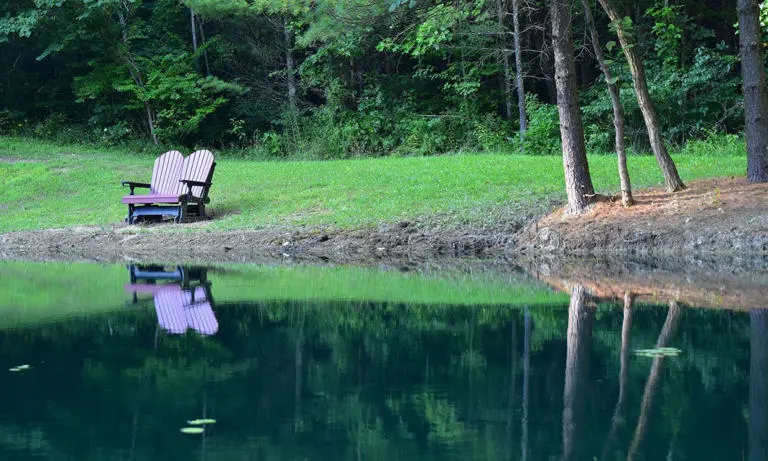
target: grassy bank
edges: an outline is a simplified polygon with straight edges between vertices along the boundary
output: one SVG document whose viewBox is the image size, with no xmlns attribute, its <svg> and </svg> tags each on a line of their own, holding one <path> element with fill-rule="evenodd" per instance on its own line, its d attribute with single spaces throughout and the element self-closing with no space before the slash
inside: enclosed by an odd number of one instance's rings
<svg viewBox="0 0 768 461">
<path fill-rule="evenodd" d="M 211 193 L 212 201 L 209 209 L 216 219 L 203 226 L 167 226 L 162 230 L 222 230 L 276 227 L 319 226 L 347 229 L 402 220 L 421 219 L 447 225 L 489 225 L 506 221 L 519 221 L 545 211 L 551 203 L 564 201 L 562 161 L 558 156 L 464 154 L 442 157 L 382 158 L 327 161 L 288 161 L 258 162 L 220 157 Z M 0 232 L 72 226 L 106 226 L 122 222 L 126 211 L 119 198 L 128 192 L 119 185 L 122 180 L 149 181 L 154 157 L 150 155 L 133 155 L 129 152 L 68 145 L 59 145 L 27 139 L 0 137 Z M 721 176 L 743 175 L 745 164 L 743 142 L 733 138 L 719 138 L 714 142 L 693 144 L 673 155 L 684 180 Z M 590 166 L 596 189 L 603 193 L 615 193 L 618 189 L 614 156 L 606 155 L 590 156 Z M 652 156 L 630 156 L 629 166 L 634 188 L 662 185 L 662 178 Z"/>
</svg>

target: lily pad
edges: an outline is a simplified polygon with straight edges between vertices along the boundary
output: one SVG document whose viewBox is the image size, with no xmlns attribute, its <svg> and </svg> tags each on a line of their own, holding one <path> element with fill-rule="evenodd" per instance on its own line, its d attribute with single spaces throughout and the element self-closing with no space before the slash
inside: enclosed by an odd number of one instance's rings
<svg viewBox="0 0 768 461">
<path fill-rule="evenodd" d="M 217 420 L 208 418 L 203 418 L 205 419 L 201 419 L 189 420 L 188 419 L 187 424 L 194 426 L 204 425 L 211 424 L 215 424 Z"/>
<path fill-rule="evenodd" d="M 654 358 L 661 357 L 673 357 L 677 356 L 681 353 L 680 349 L 669 347 L 660 347 L 662 348 L 643 349 L 639 349 L 634 351 L 635 355 Z"/>
<path fill-rule="evenodd" d="M 181 432 L 185 434 L 201 434 L 204 432 L 204 428 L 200 427 L 185 427 L 180 429 L 180 433 Z"/>
</svg>

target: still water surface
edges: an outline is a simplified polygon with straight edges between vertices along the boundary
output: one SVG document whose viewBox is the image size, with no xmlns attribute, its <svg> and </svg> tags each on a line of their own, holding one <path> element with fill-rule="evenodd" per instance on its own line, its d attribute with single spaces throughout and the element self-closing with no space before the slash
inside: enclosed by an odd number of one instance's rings
<svg viewBox="0 0 768 461">
<path fill-rule="evenodd" d="M 679 304 L 645 305 L 591 299 L 580 287 L 563 294 L 517 273 L 457 271 L 443 273 L 338 267 L 219 266 L 215 268 L 0 262 L 0 460 L 545 460 L 768 460 L 768 311 L 705 309 Z M 203 427 L 202 434 L 182 434 L 184 427 Z M 636 350 L 662 348 L 667 352 L 640 354 Z M 212 420 L 203 426 L 187 423 L 196 419 Z"/>
</svg>

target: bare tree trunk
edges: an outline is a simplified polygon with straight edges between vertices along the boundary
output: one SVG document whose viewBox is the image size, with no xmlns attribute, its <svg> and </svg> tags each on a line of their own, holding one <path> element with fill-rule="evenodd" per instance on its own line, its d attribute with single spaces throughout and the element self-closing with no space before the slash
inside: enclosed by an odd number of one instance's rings
<svg viewBox="0 0 768 461">
<path fill-rule="evenodd" d="M 768 92 L 764 68 L 760 25 L 759 20 L 759 0 L 737 0 L 737 7 L 739 30 L 739 36 L 745 110 L 746 139 L 747 149 L 747 179 L 751 182 L 768 182 Z"/>
<path fill-rule="evenodd" d="M 624 294 L 623 319 L 621 338 L 620 363 L 619 386 L 619 395 L 612 418 L 612 422 L 609 434 L 606 440 L 601 458 L 604 460 L 608 458 L 608 452 L 617 436 L 618 430 L 624 421 L 623 413 L 626 400 L 626 390 L 629 379 L 630 337 L 633 315 L 634 294 L 628 292 Z"/>
<path fill-rule="evenodd" d="M 293 46 L 293 33 L 289 26 L 287 18 L 284 18 L 283 28 L 286 52 L 286 67 L 288 87 L 288 100 L 290 109 L 293 113 L 297 113 L 297 101 L 296 94 L 297 94 L 295 78 L 294 59 L 292 54 Z"/>
<path fill-rule="evenodd" d="M 627 457 L 628 461 L 634 459 L 637 454 L 640 445 L 644 437 L 654 398 L 663 374 L 665 357 L 654 357 L 648 379 L 645 386 L 641 403 L 641 411 L 629 450 Z M 674 335 L 682 315 L 682 308 L 675 302 L 671 300 L 665 323 L 657 340 L 656 347 L 659 348 L 666 347 L 669 342 Z"/>
<path fill-rule="evenodd" d="M 576 286 L 572 289 L 568 315 L 566 368 L 563 401 L 563 459 L 566 461 L 579 458 L 576 444 L 583 441 L 583 421 L 579 421 L 583 416 L 583 411 L 586 407 L 586 401 L 585 390 L 589 375 L 589 359 L 594 317 L 594 311 L 586 305 L 587 296 L 585 288 L 581 286 Z"/>
<path fill-rule="evenodd" d="M 527 116 L 525 102 L 525 95 L 523 77 L 521 49 L 521 35 L 519 21 L 519 0 L 512 0 L 514 49 L 515 51 L 515 60 L 516 82 L 518 98 L 519 123 L 521 140 L 524 139 L 524 135 L 527 130 Z"/>
<path fill-rule="evenodd" d="M 512 83 L 510 62 L 506 44 L 506 29 L 504 23 L 504 18 L 506 14 L 506 3 L 502 0 L 497 0 L 496 4 L 497 8 L 497 14 L 500 42 L 500 47 L 502 51 L 502 61 L 504 73 L 505 116 L 507 119 L 511 119 L 512 115 Z"/>
<path fill-rule="evenodd" d="M 206 76 L 210 76 L 210 68 L 209 61 L 207 53 L 207 49 L 205 48 L 206 40 L 204 32 L 204 22 L 202 18 L 197 15 L 197 24 L 199 28 L 200 35 L 203 48 L 203 55 L 205 66 L 206 72 Z"/>
<path fill-rule="evenodd" d="M 598 0 L 609 17 L 617 26 L 617 33 L 623 51 L 628 63 L 629 69 L 633 79 L 636 96 L 647 128 L 651 147 L 664 177 L 667 190 L 671 192 L 685 189 L 685 185 L 679 176 L 675 165 L 667 150 L 666 146 L 661 136 L 660 124 L 653 105 L 647 85 L 647 81 L 642 61 L 637 52 L 637 48 L 622 26 L 622 19 L 611 0 Z"/>
<path fill-rule="evenodd" d="M 125 2 L 118 8 L 117 15 L 121 30 L 122 42 L 125 48 L 120 54 L 127 65 L 130 76 L 134 83 L 143 90 L 144 86 L 142 75 L 131 53 L 130 48 L 128 24 L 128 16 L 130 13 L 130 4 Z M 159 141 L 155 131 L 154 119 L 155 119 L 154 113 L 148 101 L 142 101 L 147 115 L 147 122 L 150 135 L 155 145 L 159 145 Z M 124 12 L 119 8 L 125 8 Z"/>
<path fill-rule="evenodd" d="M 552 0 L 550 3 L 551 9 L 553 44 L 555 60 L 555 77 L 557 92 L 557 102 L 559 114 L 566 188 L 570 212 L 576 215 L 586 211 L 594 194 L 586 153 L 583 128 L 578 99 L 578 90 L 575 75 L 575 68 L 573 44 L 571 29 L 570 0 Z"/>
<path fill-rule="evenodd" d="M 768 311 L 763 309 L 751 309 L 749 313 L 750 317 L 750 366 L 749 407 L 749 461 L 763 461 L 768 459 Z"/>
<path fill-rule="evenodd" d="M 195 65 L 195 69 L 199 72 L 199 63 L 197 55 L 198 51 L 197 39 L 196 32 L 196 24 L 194 10 L 190 7 L 191 31 L 193 49 L 193 53 Z"/>
<path fill-rule="evenodd" d="M 615 148 L 617 155 L 622 201 L 623 206 L 628 207 L 634 204 L 632 196 L 630 180 L 628 171 L 624 139 L 624 129 L 625 125 L 622 106 L 619 91 L 614 81 L 612 74 L 606 65 L 606 61 L 600 45 L 599 38 L 590 7 L 589 0 L 582 0 L 582 4 L 584 9 L 586 22 L 589 29 L 594 51 L 600 67 L 604 75 L 611 99 L 613 109 L 615 133 Z"/>
</svg>

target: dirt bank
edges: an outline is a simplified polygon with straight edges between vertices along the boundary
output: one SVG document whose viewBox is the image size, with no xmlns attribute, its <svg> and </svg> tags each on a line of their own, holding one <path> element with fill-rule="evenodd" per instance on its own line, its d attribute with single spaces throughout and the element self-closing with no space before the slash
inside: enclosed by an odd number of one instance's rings
<svg viewBox="0 0 768 461">
<path fill-rule="evenodd" d="M 411 222 L 403 222 L 389 226 L 349 231 L 303 230 L 265 230 L 218 232 L 197 231 L 193 232 L 168 232 L 169 223 L 146 228 L 119 226 L 109 229 L 89 228 L 58 229 L 9 233 L 0 235 L 0 258 L 36 260 L 83 260 L 102 261 L 141 260 L 231 262 L 255 261 L 260 259 L 291 258 L 355 262 L 380 259 L 430 259 L 438 257 L 485 256 L 502 254 L 511 243 L 516 232 L 487 230 L 426 230 Z"/>
<path fill-rule="evenodd" d="M 94 260 L 99 261 L 134 260 L 213 261 L 222 262 L 251 261 L 266 257 L 284 257 L 352 262 L 380 259 L 425 259 L 448 256 L 504 256 L 524 254 L 667 255 L 726 254 L 764 257 L 768 252 L 768 184 L 752 185 L 741 179 L 718 179 L 690 183 L 688 190 L 674 194 L 652 189 L 636 193 L 637 206 L 624 210 L 618 202 L 599 202 L 586 214 L 578 217 L 566 216 L 562 209 L 538 221 L 530 223 L 524 231 L 516 223 L 500 223 L 493 228 L 475 229 L 427 228 L 417 222 L 405 222 L 358 230 L 303 229 L 299 230 L 273 229 L 247 231 L 213 232 L 191 225 L 158 224 L 146 227 L 118 225 L 102 228 L 91 227 L 15 232 L 0 235 L 0 258 L 40 260 Z"/>
<path fill-rule="evenodd" d="M 618 201 L 604 201 L 593 205 L 590 211 L 580 216 L 568 216 L 564 208 L 532 224 L 518 239 L 518 248 L 529 251 L 562 254 L 633 254 L 666 255 L 708 253 L 739 254 L 768 254 L 768 184 L 748 184 L 744 178 L 729 178 L 691 182 L 687 190 L 670 194 L 659 188 L 635 192 L 636 205 L 625 210 Z"/>
</svg>

